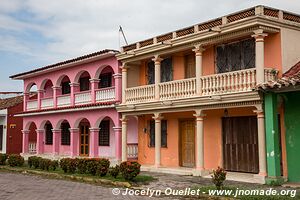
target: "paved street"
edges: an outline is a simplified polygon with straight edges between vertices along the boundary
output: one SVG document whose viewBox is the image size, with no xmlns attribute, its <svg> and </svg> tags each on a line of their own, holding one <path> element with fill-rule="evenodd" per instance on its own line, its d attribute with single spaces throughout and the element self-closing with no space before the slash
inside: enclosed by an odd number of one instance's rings
<svg viewBox="0 0 300 200">
<path fill-rule="evenodd" d="M 0 199 L 3 200 L 69 200 L 99 200 L 122 199 L 151 199 L 147 197 L 131 196 L 125 196 L 121 195 L 115 196 L 112 193 L 112 188 L 105 187 L 76 182 L 62 180 L 48 179 L 43 178 L 38 176 L 19 174 L 12 173 L 0 172 Z"/>
</svg>

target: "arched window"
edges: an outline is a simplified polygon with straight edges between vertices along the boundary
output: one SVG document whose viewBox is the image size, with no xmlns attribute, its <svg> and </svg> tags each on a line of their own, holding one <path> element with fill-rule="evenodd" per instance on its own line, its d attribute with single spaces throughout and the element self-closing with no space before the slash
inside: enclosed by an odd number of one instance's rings
<svg viewBox="0 0 300 200">
<path fill-rule="evenodd" d="M 62 122 L 61 127 L 61 145 L 70 145 L 70 126 L 68 122 Z"/>
<path fill-rule="evenodd" d="M 99 146 L 109 146 L 110 144 L 110 120 L 103 120 L 100 124 L 99 129 L 100 127 L 99 134 Z"/>
<path fill-rule="evenodd" d="M 53 128 L 51 123 L 47 122 L 45 125 L 45 144 L 48 145 L 52 145 L 53 143 L 53 134 L 52 130 Z"/>
</svg>

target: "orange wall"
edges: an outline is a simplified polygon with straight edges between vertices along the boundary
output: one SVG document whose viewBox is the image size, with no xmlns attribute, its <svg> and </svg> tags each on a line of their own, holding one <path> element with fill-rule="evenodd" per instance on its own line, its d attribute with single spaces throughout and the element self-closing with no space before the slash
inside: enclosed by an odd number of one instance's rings
<svg viewBox="0 0 300 200">
<path fill-rule="evenodd" d="M 205 112 L 206 116 L 204 120 L 204 168 L 209 169 L 215 168 L 218 166 L 222 166 L 222 124 L 221 119 L 224 114 L 224 109 L 220 109 L 216 110 L 210 110 Z M 161 153 L 161 162 L 162 166 L 169 167 L 178 167 L 180 162 L 179 161 L 179 133 L 178 126 L 179 128 L 178 119 L 194 119 L 193 112 L 182 112 L 180 113 L 175 113 L 163 114 L 164 118 L 168 120 L 167 148 L 162 148 Z M 139 126 L 138 135 L 139 153 L 138 158 L 140 163 L 144 165 L 153 165 L 155 157 L 154 147 L 149 148 L 149 133 L 144 133 L 142 129 L 146 128 L 148 129 L 146 120 L 152 119 L 150 115 L 145 116 L 139 117 Z M 236 108 L 234 109 L 228 109 L 229 116 L 252 116 L 256 114 L 252 111 L 256 108 Z"/>
<path fill-rule="evenodd" d="M 281 38 L 280 33 L 275 33 L 277 34 L 271 34 L 266 37 L 265 38 L 265 46 L 264 50 L 265 54 L 265 67 L 268 68 L 275 68 L 279 70 L 279 74 L 281 77 L 282 71 L 282 64 L 281 45 Z"/>
</svg>

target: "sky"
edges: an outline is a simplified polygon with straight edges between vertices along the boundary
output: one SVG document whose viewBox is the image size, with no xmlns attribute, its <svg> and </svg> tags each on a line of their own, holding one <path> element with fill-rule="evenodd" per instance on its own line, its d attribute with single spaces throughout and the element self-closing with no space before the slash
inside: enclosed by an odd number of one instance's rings
<svg viewBox="0 0 300 200">
<path fill-rule="evenodd" d="M 123 27 L 128 43 L 131 43 L 151 37 L 212 19 L 243 9 L 257 5 L 264 5 L 289 11 L 300 14 L 300 0 L 201 0 L 0 0 L 0 91 L 23 91 L 23 81 L 10 80 L 8 76 L 18 73 L 26 71 L 68 59 L 104 49 L 114 49 L 119 50 L 119 24 Z M 121 39 L 121 45 L 125 44 Z"/>
</svg>

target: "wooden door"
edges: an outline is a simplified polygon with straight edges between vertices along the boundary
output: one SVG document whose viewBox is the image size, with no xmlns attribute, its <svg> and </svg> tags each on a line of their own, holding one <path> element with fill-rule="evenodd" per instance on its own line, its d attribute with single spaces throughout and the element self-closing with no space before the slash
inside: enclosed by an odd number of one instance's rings
<svg viewBox="0 0 300 200">
<path fill-rule="evenodd" d="M 223 145 L 223 162 L 225 170 L 230 171 L 242 172 L 257 173 L 259 172 L 258 146 L 257 129 L 257 118 L 251 116 L 249 117 L 226 117 L 222 118 Z"/>
<path fill-rule="evenodd" d="M 180 136 L 180 148 L 181 166 L 186 167 L 194 167 L 195 165 L 195 124 L 194 120 L 185 120 L 179 122 Z"/>
<path fill-rule="evenodd" d="M 87 125 L 80 125 L 80 155 L 83 156 L 88 156 L 89 154 L 89 126 Z"/>
<path fill-rule="evenodd" d="M 3 150 L 2 147 L 3 143 L 2 145 L 3 141 L 3 125 L 0 125 L 0 150 L 2 151 Z"/>
</svg>

